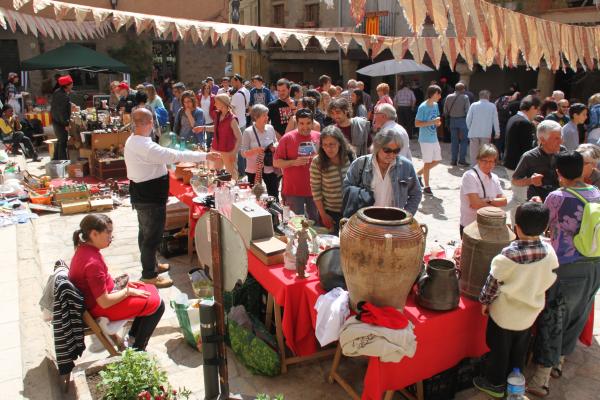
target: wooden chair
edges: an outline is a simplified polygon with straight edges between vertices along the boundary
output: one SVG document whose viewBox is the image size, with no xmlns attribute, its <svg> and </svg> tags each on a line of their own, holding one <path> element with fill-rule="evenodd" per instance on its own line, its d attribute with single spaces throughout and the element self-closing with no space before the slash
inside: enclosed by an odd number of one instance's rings
<svg viewBox="0 0 600 400">
<path fill-rule="evenodd" d="M 84 336 L 95 335 L 99 340 L 102 344 L 105 349 L 109 352 L 110 357 L 116 356 L 120 354 L 119 349 L 112 344 L 91 315 L 86 309 L 83 314 L 83 320 L 87 327 L 84 330 Z M 71 373 L 68 374 L 64 375 L 64 382 L 63 380 L 64 387 L 63 389 L 66 394 L 69 390 L 71 378 Z M 115 337 L 111 337 L 116 344 L 117 342 L 116 335 L 113 336 Z"/>
</svg>

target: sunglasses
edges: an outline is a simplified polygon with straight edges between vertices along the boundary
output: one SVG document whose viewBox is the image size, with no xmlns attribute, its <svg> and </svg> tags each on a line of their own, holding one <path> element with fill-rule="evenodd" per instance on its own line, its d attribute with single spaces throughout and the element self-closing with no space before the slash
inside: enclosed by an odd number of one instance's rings
<svg viewBox="0 0 600 400">
<path fill-rule="evenodd" d="M 398 154 L 402 151 L 401 150 L 400 148 L 393 149 L 386 147 L 385 147 L 381 150 L 386 154 L 390 154 L 392 153 L 397 155 Z"/>
</svg>

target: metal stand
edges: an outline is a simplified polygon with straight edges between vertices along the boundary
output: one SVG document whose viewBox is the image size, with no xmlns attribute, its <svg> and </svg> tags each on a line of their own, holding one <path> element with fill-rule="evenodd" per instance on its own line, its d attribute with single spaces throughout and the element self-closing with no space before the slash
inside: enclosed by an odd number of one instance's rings
<svg viewBox="0 0 600 400">
<path fill-rule="evenodd" d="M 217 399 L 220 393 L 219 388 L 218 355 L 216 339 L 216 334 L 217 328 L 216 323 L 215 304 L 213 300 L 202 300 L 200 304 L 200 318 L 201 328 L 203 363 L 204 386 L 205 392 L 204 400 L 213 400 Z"/>
</svg>

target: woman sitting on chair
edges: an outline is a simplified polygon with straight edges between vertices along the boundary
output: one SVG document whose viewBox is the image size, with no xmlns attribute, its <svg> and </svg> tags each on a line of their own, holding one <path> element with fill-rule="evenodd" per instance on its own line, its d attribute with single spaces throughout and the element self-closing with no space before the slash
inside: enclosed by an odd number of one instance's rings
<svg viewBox="0 0 600 400">
<path fill-rule="evenodd" d="M 80 228 L 73 233 L 73 241 L 76 250 L 71 262 L 69 273 L 69 280 L 80 290 L 84 297 L 87 310 L 94 318 L 105 317 L 112 321 L 134 319 L 133 323 L 129 332 L 130 342 L 136 350 L 145 350 L 149 340 L 163 313 L 165 307 L 155 286 L 138 282 L 132 282 L 124 283 L 122 288 L 118 287 L 108 271 L 107 266 L 99 250 L 109 247 L 111 242 L 113 228 L 111 219 L 105 214 L 89 214 L 80 223 Z"/>
</svg>

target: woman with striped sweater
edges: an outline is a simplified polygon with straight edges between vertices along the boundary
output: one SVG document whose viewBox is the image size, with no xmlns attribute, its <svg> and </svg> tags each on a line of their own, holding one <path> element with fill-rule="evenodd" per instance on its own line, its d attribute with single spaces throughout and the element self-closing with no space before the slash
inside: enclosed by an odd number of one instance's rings
<svg viewBox="0 0 600 400">
<path fill-rule="evenodd" d="M 342 186 L 344 178 L 349 167 L 355 156 L 351 149 L 342 132 L 338 127 L 332 125 L 323 129 L 320 136 L 320 142 L 318 154 L 312 161 L 310 171 L 310 180 L 313 199 L 317 207 L 320 216 L 321 224 L 333 232 L 337 234 L 339 229 L 339 222 L 342 217 Z"/>
</svg>

